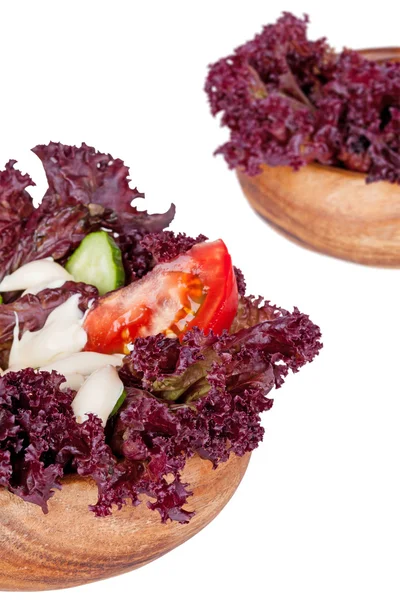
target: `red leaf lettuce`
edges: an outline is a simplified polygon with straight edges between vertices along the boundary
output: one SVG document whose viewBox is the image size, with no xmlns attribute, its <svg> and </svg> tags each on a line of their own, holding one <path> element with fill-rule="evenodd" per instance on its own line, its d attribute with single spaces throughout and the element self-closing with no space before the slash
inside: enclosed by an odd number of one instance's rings
<svg viewBox="0 0 400 600">
<path fill-rule="evenodd" d="M 230 140 L 216 151 L 223 154 L 230 168 L 242 168 L 250 175 L 258 174 L 262 165 L 291 165 L 295 170 L 312 161 L 365 173 L 367 182 L 383 180 L 400 184 L 400 64 L 393 62 L 376 62 L 367 60 L 355 51 L 346 50 L 336 55 L 327 44 L 325 38 L 314 41 L 307 40 L 307 16 L 302 21 L 287 12 L 275 24 L 266 26 L 254 39 L 236 49 L 234 53 L 210 66 L 205 88 L 213 115 L 222 114 L 221 124 L 230 129 Z"/>
<path fill-rule="evenodd" d="M 99 419 L 92 414 L 83 425 L 76 422 L 71 406 L 75 391 L 59 389 L 64 380 L 61 375 L 26 369 L 0 377 L 0 485 L 27 501 L 38 504 L 46 513 L 48 500 L 61 485 L 62 476 L 72 472 L 92 477 L 98 485 L 98 502 L 91 508 L 97 516 L 109 515 L 114 505 L 120 508 L 126 503 L 138 504 L 147 495 L 149 508 L 160 513 L 162 521 L 173 520 L 186 523 L 193 515 L 184 507 L 191 492 L 182 478 L 182 471 L 188 459 L 196 453 L 216 467 L 233 453 L 241 456 L 257 447 L 264 434 L 260 414 L 271 408 L 273 401 L 267 397 L 273 388 L 281 386 L 289 370 L 296 371 L 316 356 L 321 346 L 319 328 L 296 309 L 291 313 L 250 297 L 242 297 L 230 331 L 218 337 L 193 328 L 181 341 L 158 335 L 136 340 L 120 371 L 126 394 L 124 404 L 103 429 Z M 132 201 L 143 196 L 129 185 L 128 170 L 123 163 L 84 144 L 79 148 L 53 143 L 33 149 L 44 164 L 48 181 L 48 189 L 39 208 L 34 209 L 26 187 L 32 184 L 30 178 L 16 170 L 11 161 L 0 175 L 0 278 L 29 261 L 50 256 L 63 262 L 88 232 L 106 228 L 114 234 L 123 254 L 127 282 L 140 278 L 157 264 L 175 258 L 206 238 L 162 231 L 173 217 L 173 207 L 164 215 L 149 215 L 131 206 Z M 96 288 L 79 283 L 67 282 L 61 287 L 23 296 L 8 293 L 0 309 L 0 359 L 6 367 L 17 313 L 21 331 L 41 329 L 50 312 L 73 294 L 80 293 L 82 311 L 97 294 Z M 291 76 L 282 80 L 293 97 L 291 110 L 298 110 L 304 99 Z M 305 53 L 302 85 L 306 86 L 312 69 Z M 235 269 L 240 296 L 245 296 L 245 283 L 241 270 Z M 256 76 L 250 70 L 254 94 L 264 93 Z"/>
</svg>

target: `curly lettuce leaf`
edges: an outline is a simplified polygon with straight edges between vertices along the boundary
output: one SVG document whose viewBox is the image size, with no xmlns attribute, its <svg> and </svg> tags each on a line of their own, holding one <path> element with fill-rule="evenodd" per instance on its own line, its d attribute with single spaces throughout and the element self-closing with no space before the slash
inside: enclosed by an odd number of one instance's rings
<svg viewBox="0 0 400 600">
<path fill-rule="evenodd" d="M 157 499 L 148 506 L 160 512 L 162 520 L 173 519 L 184 522 L 191 517 L 183 508 L 190 491 L 181 480 L 181 471 L 187 459 L 195 453 L 213 462 L 214 466 L 228 459 L 232 452 L 240 456 L 257 447 L 264 435 L 260 414 L 272 407 L 273 401 L 266 396 L 275 387 L 280 387 L 289 370 L 296 371 L 316 356 L 321 348 L 319 328 L 296 309 L 291 313 L 250 298 L 242 299 L 242 309 L 239 315 L 241 326 L 238 330 L 221 336 L 205 335 L 200 330 L 193 330 L 186 335 L 182 342 L 160 335 L 136 340 L 132 351 L 119 372 L 128 394 L 112 428 L 111 445 L 116 455 L 121 456 L 127 465 L 137 463 L 142 464 L 142 474 L 137 483 L 135 494 L 127 490 L 127 499 L 136 500 L 138 490 Z M 172 488 L 164 492 L 167 480 Z M 106 495 L 110 502 L 112 490 Z M 102 499 L 97 510 L 102 510 Z"/>
<path fill-rule="evenodd" d="M 321 346 L 319 328 L 296 309 L 291 313 L 250 298 L 244 298 L 233 331 L 220 336 L 205 335 L 199 330 L 190 331 L 181 342 L 161 335 L 137 339 L 131 354 L 125 358 L 120 374 L 125 386 L 126 396 L 119 410 L 104 430 L 99 419 L 92 414 L 84 424 L 77 424 L 70 408 L 75 393 L 70 390 L 59 391 L 64 378 L 56 373 L 35 373 L 31 368 L 0 377 L 0 484 L 27 501 L 37 503 L 46 512 L 48 500 L 60 486 L 62 475 L 72 471 L 93 478 L 98 487 L 98 500 L 90 509 L 98 516 L 109 516 L 114 506 L 120 508 L 128 502 L 136 506 L 146 496 L 148 508 L 159 512 L 162 521 L 173 520 L 186 524 L 194 514 L 187 509 L 186 503 L 192 492 L 182 478 L 182 471 L 188 459 L 196 453 L 216 467 L 233 453 L 241 456 L 257 447 L 264 435 L 260 414 L 270 409 L 274 401 L 267 396 L 274 386 L 279 388 L 289 370 L 296 371 L 316 356 Z"/>
<path fill-rule="evenodd" d="M 93 205 L 104 208 L 103 220 L 111 229 L 128 235 L 136 230 L 153 231 L 160 231 L 169 225 L 176 213 L 173 204 L 165 215 L 157 214 L 151 215 L 132 206 L 133 201 L 145 196 L 136 189 L 130 187 L 129 170 L 122 160 L 113 158 L 110 154 L 101 153 L 84 143 L 80 147 L 70 146 L 51 142 L 47 145 L 39 145 L 32 149 L 43 163 L 49 187 L 44 198 L 44 203 L 61 205 L 80 204 L 87 206 Z"/>
<path fill-rule="evenodd" d="M 7 274 L 30 261 L 51 257 L 55 260 L 65 260 L 88 233 L 104 228 L 114 233 L 123 253 L 128 280 L 140 277 L 151 268 L 152 257 L 149 252 L 140 246 L 140 241 L 148 232 L 159 232 L 170 224 L 175 214 L 175 206 L 171 206 L 165 214 L 150 214 L 146 211 L 140 211 L 131 204 L 136 199 L 144 197 L 137 189 L 130 187 L 129 171 L 122 161 L 107 154 L 100 153 L 85 144 L 80 147 L 51 143 L 37 146 L 33 150 L 42 161 L 45 169 L 49 187 L 39 207 L 34 209 L 30 197 L 25 188 L 34 184 L 29 177 L 14 169 L 14 161 L 10 161 L 0 176 L 0 280 Z M 13 294 L 5 300 L 15 299 Z"/>
<path fill-rule="evenodd" d="M 365 173 L 367 182 L 383 180 L 400 184 L 400 64 L 395 62 L 378 62 L 367 60 L 356 51 L 346 50 L 337 54 L 327 44 L 325 38 L 314 41 L 307 39 L 308 16 L 300 20 L 286 11 L 276 23 L 265 27 L 254 39 L 236 49 L 232 55 L 222 59 L 210 66 L 205 88 L 213 115 L 222 114 L 221 123 L 229 129 L 230 139 L 216 151 L 224 156 L 230 168 L 241 168 L 250 175 L 259 174 L 263 163 L 271 166 L 288 165 L 297 169 L 313 161 Z"/>
<path fill-rule="evenodd" d="M 39 505 L 44 513 L 48 512 L 47 503 L 57 489 L 61 489 L 61 477 L 72 459 L 98 461 L 99 456 L 92 452 L 92 440 L 99 437 L 104 439 L 104 432 L 100 419 L 92 418 L 89 424 L 81 425 L 77 423 L 71 407 L 74 393 L 70 390 L 60 391 L 60 384 L 66 379 L 57 373 L 34 372 L 31 368 L 14 373 L 8 373 L 0 378 L 0 484 L 25 501 Z"/>
<path fill-rule="evenodd" d="M 6 165 L 4 170 L 0 172 L 0 280 L 6 275 L 9 270 L 13 260 L 16 242 L 24 231 L 27 223 L 34 209 L 31 197 L 25 188 L 34 185 L 29 175 L 24 175 L 18 170 L 14 168 L 15 161 L 11 160 Z"/>
<path fill-rule="evenodd" d="M 209 379 L 210 371 L 217 366 L 223 366 L 227 389 L 233 393 L 243 387 L 259 387 L 266 396 L 274 386 L 279 388 L 289 370 L 296 371 L 307 362 L 311 360 L 319 350 L 319 328 L 313 325 L 307 316 L 294 309 L 293 314 L 249 298 L 241 299 L 238 316 L 233 325 L 232 333 L 219 336 L 205 335 L 199 330 L 195 329 L 187 334 L 181 344 L 177 339 L 167 338 L 161 335 L 136 340 L 131 354 L 124 361 L 121 376 L 127 385 L 134 382 L 162 399 L 167 401 L 192 403 L 207 393 L 211 386 Z"/>
</svg>

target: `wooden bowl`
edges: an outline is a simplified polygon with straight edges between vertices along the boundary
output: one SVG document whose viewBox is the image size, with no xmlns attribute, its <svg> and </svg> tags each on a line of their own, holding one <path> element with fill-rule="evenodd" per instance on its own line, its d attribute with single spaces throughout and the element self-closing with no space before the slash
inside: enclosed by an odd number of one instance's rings
<svg viewBox="0 0 400 600">
<path fill-rule="evenodd" d="M 359 50 L 362 55 L 369 60 L 374 60 L 378 62 L 391 61 L 400 61 L 400 47 L 379 47 L 377 48 L 371 48 Z"/>
<path fill-rule="evenodd" d="M 366 184 L 364 175 L 344 169 L 327 167 L 313 163 L 295 172 L 290 167 L 275 167 L 263 166 L 261 174 L 251 177 L 237 169 L 237 175 L 245 195 L 253 208 L 281 233 L 304 246 L 332 256 L 368 265 L 392 267 L 400 267 L 400 185 L 381 182 Z M 367 58 L 377 60 L 400 60 L 400 48 L 377 48 L 359 51 Z"/>
<path fill-rule="evenodd" d="M 241 458 L 234 456 L 213 471 L 211 463 L 196 456 L 188 461 L 183 473 L 183 480 L 189 483 L 194 494 L 189 500 L 187 508 L 196 510 L 196 514 L 187 525 L 175 523 L 161 524 L 158 512 L 149 510 L 144 503 L 137 507 L 127 506 L 105 518 L 97 518 L 88 509 L 88 504 L 96 503 L 97 489 L 92 480 L 71 476 L 65 478 L 62 490 L 55 493 L 49 504 L 49 513 L 45 516 L 38 506 L 24 502 L 4 489 L 0 493 L 0 589 L 11 591 L 29 591 L 65 588 L 84 584 L 120 574 L 142 566 L 159 557 L 186 541 L 208 524 L 225 506 L 237 488 L 246 470 L 250 458 L 249 454 Z"/>
</svg>

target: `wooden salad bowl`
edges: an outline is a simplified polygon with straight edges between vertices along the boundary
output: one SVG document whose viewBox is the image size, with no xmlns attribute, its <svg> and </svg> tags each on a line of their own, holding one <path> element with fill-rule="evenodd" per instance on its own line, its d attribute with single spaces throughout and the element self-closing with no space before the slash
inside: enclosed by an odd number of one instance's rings
<svg viewBox="0 0 400 600">
<path fill-rule="evenodd" d="M 271 167 L 264 165 L 259 175 L 252 177 L 237 169 L 237 175 L 245 195 L 252 207 L 276 229 L 281 233 L 304 246 L 332 256 L 368 265 L 391 267 L 400 267 L 400 185 L 383 182 L 367 184 L 363 174 L 344 169 L 323 166 L 313 162 L 296 172 L 288 167 Z M 387 60 L 400 61 L 400 48 L 378 48 L 359 51 L 367 58 L 380 61 Z"/>
<path fill-rule="evenodd" d="M 98 518 L 88 510 L 88 504 L 96 503 L 97 489 L 92 480 L 76 476 L 65 477 L 61 491 L 57 491 L 49 503 L 49 513 L 45 516 L 39 507 L 25 502 L 5 490 L 0 491 L 0 589 L 11 591 L 29 591 L 65 588 L 81 585 L 124 573 L 144 565 L 161 556 L 189 539 L 212 521 L 232 497 L 246 470 L 251 455 L 241 457 L 233 456 L 214 471 L 210 462 L 196 456 L 189 460 L 183 472 L 183 481 L 188 482 L 193 493 L 188 502 L 188 510 L 195 510 L 196 514 L 189 523 L 184 525 L 174 522 L 162 524 L 158 512 L 149 510 L 146 506 L 146 500 L 137 507 L 127 506 L 108 517 Z"/>
</svg>

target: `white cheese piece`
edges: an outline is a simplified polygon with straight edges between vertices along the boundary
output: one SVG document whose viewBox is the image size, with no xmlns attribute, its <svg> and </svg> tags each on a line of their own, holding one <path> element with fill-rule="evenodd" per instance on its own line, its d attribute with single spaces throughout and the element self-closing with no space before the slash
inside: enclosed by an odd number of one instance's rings
<svg viewBox="0 0 400 600">
<path fill-rule="evenodd" d="M 81 423 L 88 419 L 88 413 L 96 414 L 102 421 L 104 427 L 109 416 L 122 393 L 124 388 L 115 367 L 109 365 L 99 369 L 91 374 L 84 383 L 77 393 L 72 403 L 72 407 L 77 421 Z"/>
<path fill-rule="evenodd" d="M 25 264 L 11 274 L 6 276 L 0 283 L 0 292 L 19 291 L 34 287 L 40 287 L 45 290 L 47 283 L 58 280 L 68 281 L 69 280 L 74 280 L 73 276 L 60 265 L 52 260 L 46 259 L 41 259 Z"/>
<path fill-rule="evenodd" d="M 19 326 L 17 314 L 13 340 L 9 361 L 9 369 L 16 370 L 28 367 L 38 368 L 82 350 L 87 340 L 87 335 L 82 326 L 83 313 L 79 308 L 80 295 L 76 294 L 52 311 L 42 329 L 34 332 L 26 331 L 19 340 Z"/>
<path fill-rule="evenodd" d="M 124 355 L 117 354 L 113 355 L 94 352 L 78 352 L 59 360 L 49 363 L 39 370 L 51 372 L 53 370 L 64 375 L 77 374 L 84 376 L 89 376 L 95 371 L 107 365 L 116 366 L 121 366 Z"/>
<path fill-rule="evenodd" d="M 66 381 L 61 384 L 60 386 L 60 390 L 63 390 L 67 388 L 77 391 L 79 390 L 84 383 L 85 379 L 85 377 L 84 376 L 77 373 L 73 373 L 65 375 Z"/>
<path fill-rule="evenodd" d="M 93 372 L 101 368 L 109 365 L 117 367 L 122 365 L 122 362 L 125 355 L 117 354 L 111 355 L 93 352 L 78 352 L 54 362 L 52 362 L 40 368 L 40 371 L 46 371 L 48 372 L 55 371 L 63 375 L 67 380 L 59 387 L 62 389 L 69 388 L 78 391 L 85 381 L 86 377 L 90 376 Z"/>
</svg>

